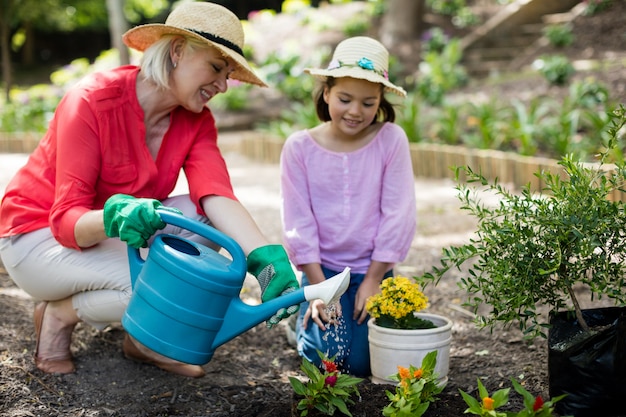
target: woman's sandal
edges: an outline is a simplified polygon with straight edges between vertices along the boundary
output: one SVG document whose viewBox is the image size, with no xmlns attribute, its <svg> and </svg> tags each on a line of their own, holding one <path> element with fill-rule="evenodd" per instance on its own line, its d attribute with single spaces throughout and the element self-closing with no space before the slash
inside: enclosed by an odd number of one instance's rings
<svg viewBox="0 0 626 417">
<path fill-rule="evenodd" d="M 140 363 L 145 363 L 154 365 L 168 372 L 188 377 L 199 378 L 205 376 L 205 371 L 201 366 L 189 364 L 172 360 L 170 361 L 160 361 L 150 357 L 144 353 L 137 347 L 128 334 L 124 337 L 123 346 L 123 350 L 125 357 Z"/>
<path fill-rule="evenodd" d="M 36 344 L 34 358 L 37 368 L 46 373 L 55 373 L 66 374 L 75 372 L 75 367 L 73 362 L 71 353 L 68 345 L 68 351 L 56 358 L 39 358 L 39 346 L 42 327 L 45 311 L 49 302 L 45 301 L 38 304 L 35 308 L 33 317 L 34 321 L 36 340 Z"/>
</svg>

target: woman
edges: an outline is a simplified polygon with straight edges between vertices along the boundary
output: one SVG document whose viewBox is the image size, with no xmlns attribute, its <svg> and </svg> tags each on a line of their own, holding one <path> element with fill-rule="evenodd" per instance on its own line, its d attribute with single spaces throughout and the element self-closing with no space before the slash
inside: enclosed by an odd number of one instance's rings
<svg viewBox="0 0 626 417">
<path fill-rule="evenodd" d="M 9 183 L 0 208 L 0 256 L 5 267 L 16 284 L 40 302 L 34 312 L 36 336 L 35 363 L 40 370 L 49 373 L 70 373 L 76 371 L 69 347 L 74 326 L 81 320 L 99 329 L 120 320 L 132 294 L 127 255 L 127 244 L 137 248 L 147 246 L 151 236 L 160 229 L 198 240 L 203 238 L 165 224 L 158 215 L 156 208 L 174 207 L 188 217 L 210 224 L 237 241 L 248 257 L 248 271 L 259 279 L 263 302 L 299 287 L 284 249 L 279 245 L 270 245 L 246 210 L 235 198 L 225 163 L 217 146 L 217 131 L 214 119 L 206 104 L 212 97 L 227 90 L 227 79 L 231 78 L 261 86 L 266 86 L 253 72 L 242 54 L 244 38 L 241 24 L 235 15 L 223 7 L 212 3 L 183 3 L 171 13 L 164 24 L 148 24 L 131 29 L 123 36 L 126 45 L 144 52 L 140 66 L 123 66 L 106 72 L 93 74 L 82 81 L 61 100 L 48 131 L 25 165 Z M 127 335 L 122 346 L 126 357 L 155 365 L 170 372 L 193 377 L 204 376 L 202 367 L 177 362 L 152 352 Z M 181 168 L 185 169 L 190 195 L 171 197 Z M 297 305 L 280 311 L 267 322 L 269 327 L 297 310 Z"/>
</svg>

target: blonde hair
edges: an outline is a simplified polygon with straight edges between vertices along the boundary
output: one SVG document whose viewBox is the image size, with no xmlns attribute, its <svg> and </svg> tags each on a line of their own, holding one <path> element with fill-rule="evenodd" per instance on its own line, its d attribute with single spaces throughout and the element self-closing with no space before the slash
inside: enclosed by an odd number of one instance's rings
<svg viewBox="0 0 626 417">
<path fill-rule="evenodd" d="M 181 35 L 164 35 L 145 50 L 140 62 L 143 79 L 154 82 L 160 89 L 169 89 L 169 76 L 174 67 L 170 55 L 171 43 Z M 184 37 L 184 46 L 186 50 L 193 51 L 210 48 L 207 44 L 190 37 Z"/>
</svg>

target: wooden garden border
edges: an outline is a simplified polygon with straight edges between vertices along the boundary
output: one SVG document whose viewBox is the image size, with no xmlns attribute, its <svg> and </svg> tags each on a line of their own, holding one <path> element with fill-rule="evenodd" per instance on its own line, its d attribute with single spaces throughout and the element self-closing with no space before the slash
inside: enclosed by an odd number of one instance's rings
<svg viewBox="0 0 626 417">
<path fill-rule="evenodd" d="M 410 143 L 410 149 L 414 173 L 417 178 L 450 179 L 454 180 L 454 167 L 470 166 L 474 171 L 480 171 L 489 181 L 497 178 L 500 183 L 519 189 L 529 183 L 533 191 L 539 191 L 543 185 L 540 180 L 533 174 L 542 170 L 556 173 L 563 172 L 556 160 L 548 158 L 523 156 L 514 153 L 492 150 L 480 150 L 457 146 L 422 143 Z M 227 145 L 229 150 L 236 150 L 250 159 L 267 163 L 278 163 L 284 140 L 267 134 L 253 131 L 243 131 L 235 148 L 231 142 Z M 36 146 L 42 134 L 26 132 L 22 133 L 0 133 L 0 153 L 30 153 Z M 625 193 L 617 192 L 611 198 L 626 200 Z"/>
</svg>

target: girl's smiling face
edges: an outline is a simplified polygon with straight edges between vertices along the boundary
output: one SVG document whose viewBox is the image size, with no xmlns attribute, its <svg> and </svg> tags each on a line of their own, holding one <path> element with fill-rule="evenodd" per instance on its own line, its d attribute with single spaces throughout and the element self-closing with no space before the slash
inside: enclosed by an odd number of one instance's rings
<svg viewBox="0 0 626 417">
<path fill-rule="evenodd" d="M 171 74 L 171 86 L 172 92 L 181 106 L 190 111 L 198 113 L 202 111 L 208 101 L 217 94 L 226 92 L 228 87 L 227 82 L 229 75 L 234 69 L 233 64 L 216 49 L 211 47 L 199 48 L 187 45 L 174 46 L 173 62 L 177 63 Z"/>
<path fill-rule="evenodd" d="M 334 84 L 331 88 L 326 87 L 323 94 L 324 100 L 328 105 L 329 113 L 331 117 L 331 122 L 335 131 L 349 137 L 356 136 L 372 124 L 377 114 L 381 100 L 383 90 L 380 84 L 364 80 L 347 77 L 335 78 Z"/>
</svg>

